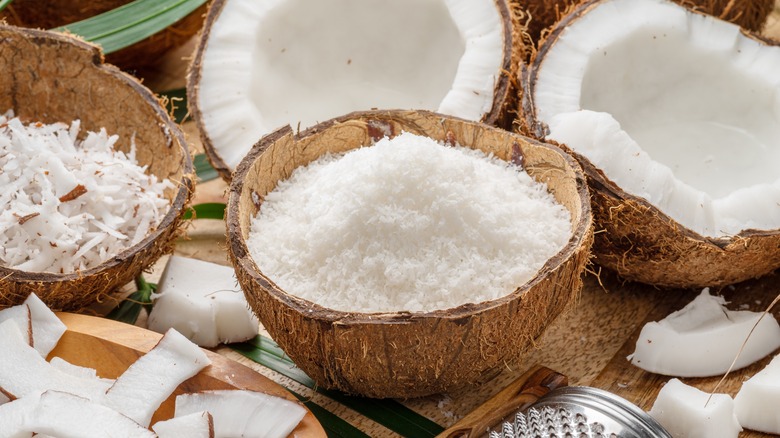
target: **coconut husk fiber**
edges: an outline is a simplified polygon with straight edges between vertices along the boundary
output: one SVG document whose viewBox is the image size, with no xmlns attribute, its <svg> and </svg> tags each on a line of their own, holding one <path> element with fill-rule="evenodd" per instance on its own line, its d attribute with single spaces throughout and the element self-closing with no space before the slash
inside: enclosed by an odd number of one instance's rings
<svg viewBox="0 0 780 438">
<path fill-rule="evenodd" d="M 587 264 L 592 237 L 589 198 L 584 179 L 576 162 L 558 148 L 485 125 L 423 111 L 374 111 L 355 113 L 318 125 L 297 135 L 287 126 L 260 140 L 237 169 L 230 190 L 227 217 L 229 254 L 249 303 L 271 335 L 299 367 L 315 380 L 318 386 L 371 397 L 416 397 L 450 390 L 489 379 L 528 350 L 548 325 L 575 301 L 582 286 L 581 274 Z M 482 150 L 505 160 L 519 163 L 534 179 L 547 183 L 550 193 L 571 212 L 573 234 L 566 247 L 548 261 L 534 278 L 501 299 L 430 312 L 351 313 L 332 310 L 288 294 L 260 271 L 250 256 L 246 242 L 251 220 L 257 213 L 265 195 L 295 170 L 328 152 L 339 153 L 367 145 L 385 136 L 393 136 L 403 131 L 428 136 L 439 141 Z"/>
<path fill-rule="evenodd" d="M 0 15 L 9 24 L 30 28 L 51 29 L 86 19 L 98 15 L 129 3 L 132 0 L 13 0 Z M 199 31 L 203 23 L 203 17 L 208 7 L 208 1 L 173 25 L 147 38 L 119 51 L 107 55 L 107 61 L 127 71 L 133 71 L 147 66 L 155 62 L 167 52 L 183 45 Z"/>
<path fill-rule="evenodd" d="M 0 25 L 0 68 L 4 73 L 0 79 L 0 108 L 4 111 L 11 109 L 22 119 L 47 123 L 81 121 L 82 132 L 106 129 L 108 133 L 118 135 L 117 149 L 127 152 L 130 148 L 130 139 L 134 136 L 137 161 L 142 165 L 148 165 L 148 171 L 161 179 L 168 178 L 177 186 L 164 194 L 171 202 L 171 207 L 157 228 L 139 243 L 95 268 L 70 274 L 34 273 L 0 267 L 0 308 L 20 303 L 33 291 L 54 310 L 73 310 L 88 306 L 132 280 L 163 254 L 171 251 L 173 239 L 179 234 L 178 228 L 185 205 L 191 195 L 193 166 L 183 135 L 153 94 L 134 79 L 112 66 L 103 64 L 100 50 L 95 46 L 62 34 Z"/>
<path fill-rule="evenodd" d="M 733 23 L 753 32 L 757 32 L 761 30 L 774 7 L 774 0 L 672 0 L 677 3 L 694 10 L 708 14 Z M 528 32 L 534 43 L 544 38 L 544 32 L 577 6 L 585 0 L 512 0 L 518 7 L 526 12 L 530 17 L 528 24 Z"/>
</svg>

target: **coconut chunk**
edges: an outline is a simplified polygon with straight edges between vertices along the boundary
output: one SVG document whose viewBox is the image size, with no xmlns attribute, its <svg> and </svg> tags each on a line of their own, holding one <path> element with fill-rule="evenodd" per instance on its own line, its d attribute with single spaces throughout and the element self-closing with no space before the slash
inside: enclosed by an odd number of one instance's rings
<svg viewBox="0 0 780 438">
<path fill-rule="evenodd" d="M 155 423 L 152 427 L 153 431 L 161 438 L 215 438 L 213 419 L 210 413 L 203 411 L 173 418 L 168 420 Z"/>
<path fill-rule="evenodd" d="M 34 341 L 33 346 L 43 358 L 47 357 L 54 348 L 67 329 L 65 325 L 49 308 L 38 296 L 33 293 L 28 296 L 24 303 L 29 305 L 32 323 L 32 332 Z"/>
<path fill-rule="evenodd" d="M 737 417 L 741 425 L 745 428 L 772 434 L 780 434 L 780 385 L 780 355 L 774 358 L 765 368 L 743 383 L 735 398 L 735 406 Z"/>
<path fill-rule="evenodd" d="M 25 427 L 36 406 L 39 402 L 41 393 L 34 392 L 26 396 L 7 403 L 0 405 L 0 437 L 9 438 L 25 438 L 32 437 L 34 434 Z"/>
<path fill-rule="evenodd" d="M 285 399 L 258 392 L 245 390 L 217 390 L 186 394 L 182 394 L 176 397 L 175 416 L 180 416 L 203 411 L 208 411 L 213 415 L 215 435 L 227 437 L 240 436 L 244 437 L 283 438 L 289 435 L 305 415 L 306 411 L 301 405 Z"/>
<path fill-rule="evenodd" d="M 25 428 L 30 431 L 63 438 L 102 438 L 114 436 L 148 438 L 156 437 L 154 433 L 118 412 L 105 406 L 75 395 L 56 391 L 46 391 L 41 396 L 31 415 L 25 423 Z"/>
<path fill-rule="evenodd" d="M 736 438 L 742 430 L 735 411 L 735 402 L 728 394 L 714 394 L 711 399 L 709 394 L 687 385 L 676 379 L 672 379 L 663 386 L 649 413 L 674 437 L 697 438 Z"/>
<path fill-rule="evenodd" d="M 116 381 L 106 393 L 105 398 L 106 405 L 122 413 L 145 427 L 149 426 L 152 416 L 162 402 L 170 396 L 177 386 L 210 364 L 210 361 L 203 350 L 175 330 L 170 328 L 155 347 L 132 364 Z"/>
<path fill-rule="evenodd" d="M 34 338 L 30 308 L 26 303 L 21 305 L 15 306 L 0 310 L 0 323 L 10 320 L 16 322 L 23 334 L 27 333 L 28 343 L 29 345 L 34 347 Z"/>
<path fill-rule="evenodd" d="M 234 270 L 230 267 L 173 255 L 169 260 L 158 284 L 158 292 L 154 297 L 155 303 L 148 321 L 148 328 L 161 333 L 174 328 L 195 343 L 204 347 L 213 347 L 222 342 L 235 342 L 247 340 L 257 335 L 259 322 L 249 308 L 244 295 L 236 279 Z"/>
<path fill-rule="evenodd" d="M 772 315 L 748 311 L 730 311 L 725 306 L 725 298 L 711 295 L 706 287 L 693 301 L 680 310 L 673 312 L 661 321 L 647 323 L 640 332 L 635 351 L 629 358 L 632 364 L 650 372 L 679 377 L 700 377 L 721 375 L 727 371 L 739 352 L 739 357 L 734 365 L 734 369 L 743 368 L 765 357 L 780 346 L 780 326 Z M 748 335 L 755 325 L 754 329 L 748 340 Z"/>
<path fill-rule="evenodd" d="M 53 367 L 33 348 L 27 343 L 28 337 L 23 335 L 15 321 L 7 321 L 0 324 L 0 380 L 0 391 L 12 399 L 19 398 L 31 393 L 40 392 L 51 389 L 75 394 L 93 400 L 101 400 L 105 392 L 105 386 L 95 379 L 79 378 L 63 372 Z"/>
</svg>

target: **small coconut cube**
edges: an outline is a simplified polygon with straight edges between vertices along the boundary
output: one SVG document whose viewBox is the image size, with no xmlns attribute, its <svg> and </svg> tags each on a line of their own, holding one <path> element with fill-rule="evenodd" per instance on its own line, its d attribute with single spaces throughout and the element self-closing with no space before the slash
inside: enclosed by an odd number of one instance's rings
<svg viewBox="0 0 780 438">
<path fill-rule="evenodd" d="M 734 401 L 728 394 L 714 394 L 708 403 L 710 395 L 698 389 L 683 383 L 678 379 L 671 379 L 661 390 L 652 408 L 649 413 L 675 438 L 737 438 L 742 429 L 736 415 L 734 407 Z"/>
<path fill-rule="evenodd" d="M 220 343 L 238 342 L 253 338 L 258 333 L 259 322 L 249 308 L 242 290 L 238 284 L 232 268 L 212 263 L 173 255 L 169 260 L 159 282 L 154 306 L 148 321 L 148 329 L 163 333 L 172 327 L 195 343 L 203 347 L 213 347 Z"/>
<path fill-rule="evenodd" d="M 735 398 L 736 414 L 742 426 L 748 429 L 774 434 L 780 434 L 780 355 L 777 355 L 765 368 L 743 383 Z"/>
</svg>

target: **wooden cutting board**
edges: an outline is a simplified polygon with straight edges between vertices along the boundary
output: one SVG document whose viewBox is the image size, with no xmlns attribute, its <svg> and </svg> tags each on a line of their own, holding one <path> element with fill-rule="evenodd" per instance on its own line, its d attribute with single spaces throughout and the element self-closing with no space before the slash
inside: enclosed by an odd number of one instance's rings
<svg viewBox="0 0 780 438">
<path fill-rule="evenodd" d="M 673 290 L 661 298 L 645 320 L 627 340 L 602 371 L 590 384 L 616 394 L 632 402 L 647 411 L 651 408 L 661 388 L 671 377 L 663 376 L 647 372 L 630 364 L 626 357 L 633 352 L 642 327 L 645 323 L 662 319 L 672 312 L 683 307 L 699 293 Z M 728 309 L 745 309 L 755 311 L 763 311 L 780 292 L 780 275 L 776 273 L 757 281 L 752 281 L 710 292 L 723 295 L 729 303 Z M 762 370 L 777 353 L 777 351 L 762 360 L 746 368 L 732 372 L 717 390 L 718 393 L 726 393 L 734 397 L 741 387 L 742 382 Z M 680 380 L 705 392 L 712 392 L 721 376 L 709 378 L 685 378 Z M 739 438 L 749 438 L 768 437 L 773 435 L 750 431 L 743 431 Z M 778 318 L 780 309 L 775 308 L 772 313 Z"/>
<path fill-rule="evenodd" d="M 96 369 L 99 376 L 106 378 L 116 378 L 121 374 L 136 360 L 156 345 L 162 336 L 157 333 L 138 327 L 102 318 L 69 313 L 58 313 L 59 318 L 67 325 L 67 330 L 49 357 L 58 356 L 74 364 Z M 210 351 L 205 350 L 212 364 L 180 385 L 171 397 L 164 402 L 153 417 L 152 423 L 173 417 L 175 396 L 182 393 L 214 389 L 248 389 L 286 398 L 295 402 L 299 402 L 292 394 L 279 385 L 264 376 L 245 366 Z M 291 435 L 297 437 L 326 437 L 326 433 L 312 413 L 307 410 L 307 414 Z"/>
</svg>

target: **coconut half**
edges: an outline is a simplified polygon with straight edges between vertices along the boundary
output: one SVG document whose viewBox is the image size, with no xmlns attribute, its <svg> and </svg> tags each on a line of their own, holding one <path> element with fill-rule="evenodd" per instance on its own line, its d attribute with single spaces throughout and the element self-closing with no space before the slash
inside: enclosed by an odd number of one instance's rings
<svg viewBox="0 0 780 438">
<path fill-rule="evenodd" d="M 382 0 L 309 2 L 301 0 L 276 0 L 264 2 L 249 0 L 217 0 L 211 7 L 188 78 L 188 95 L 191 112 L 199 127 L 202 140 L 212 164 L 226 180 L 259 138 L 287 124 L 302 129 L 350 111 L 378 108 L 409 108 L 433 110 L 467 119 L 505 126 L 511 122 L 515 105 L 513 80 L 523 48 L 519 34 L 519 22 L 505 0 L 438 0 L 422 2 L 407 0 L 388 2 Z"/>
<path fill-rule="evenodd" d="M 183 134 L 154 95 L 135 79 L 119 71 L 116 67 L 104 64 L 99 48 L 73 37 L 51 32 L 0 26 L 0 67 L 6 73 L 0 77 L 0 112 L 12 109 L 19 118 L 46 123 L 80 120 L 82 129 L 96 131 L 105 128 L 107 132 L 118 135 L 116 149 L 128 153 L 134 141 L 138 165 L 147 166 L 146 172 L 174 183 L 164 194 L 171 206 L 142 240 L 96 266 L 68 274 L 36 272 L 0 267 L 0 308 L 22 303 L 32 291 L 54 310 L 79 309 L 89 305 L 131 281 L 162 255 L 172 250 L 174 239 L 180 235 L 179 227 L 185 204 L 192 194 L 193 165 Z"/>
<path fill-rule="evenodd" d="M 321 386 L 372 397 L 416 397 L 445 391 L 488 380 L 522 355 L 551 322 L 574 301 L 582 285 L 581 275 L 588 260 L 588 248 L 592 239 L 588 194 L 575 161 L 559 149 L 497 128 L 425 111 L 373 111 L 354 113 L 329 121 L 296 135 L 288 126 L 261 140 L 241 164 L 231 185 L 227 214 L 229 253 L 248 302 L 264 326 L 295 363 Z M 480 150 L 508 162 L 519 163 L 533 179 L 546 184 L 548 192 L 570 212 L 572 237 L 528 282 L 516 285 L 507 295 L 492 300 L 468 303 L 453 308 L 414 312 L 409 311 L 362 313 L 334 310 L 304 299 L 282 289 L 259 268 L 251 256 L 247 244 L 251 221 L 256 215 L 266 195 L 281 181 L 287 179 L 296 168 L 307 164 L 328 153 L 339 153 L 369 145 L 385 137 L 393 137 L 404 131 L 426 136 L 437 141 Z"/>
<path fill-rule="evenodd" d="M 607 232 L 597 233 L 594 248 L 596 261 L 629 279 L 663 286 L 694 287 L 729 284 L 762 275 L 780 267 L 780 182 L 774 165 L 780 158 L 780 80 L 775 73 L 780 66 L 780 49 L 730 24 L 663 0 L 601 0 L 583 3 L 556 25 L 540 48 L 524 78 L 523 128 L 539 137 L 564 143 L 580 159 L 594 194 L 594 214 L 597 226 Z"/>
</svg>

